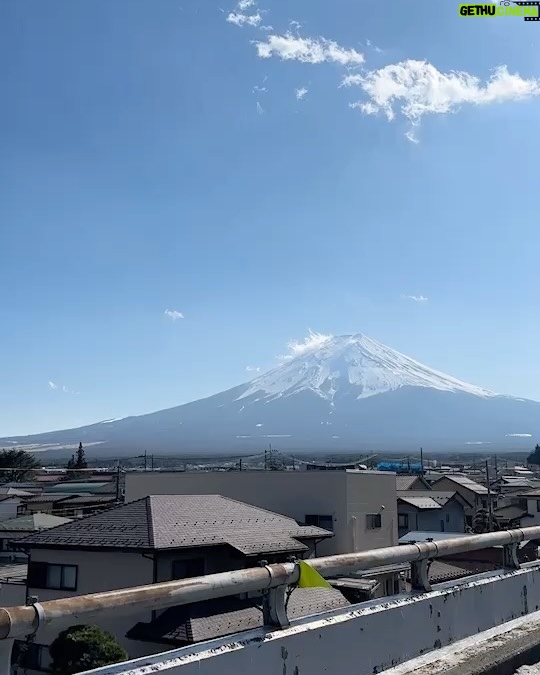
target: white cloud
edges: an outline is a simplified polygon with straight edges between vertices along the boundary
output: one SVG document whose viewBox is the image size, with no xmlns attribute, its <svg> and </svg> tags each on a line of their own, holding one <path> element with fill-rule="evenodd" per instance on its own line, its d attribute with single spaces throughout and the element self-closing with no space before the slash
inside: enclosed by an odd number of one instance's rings
<svg viewBox="0 0 540 675">
<path fill-rule="evenodd" d="M 258 114 L 261 115 L 265 113 L 266 112 L 258 100 L 256 103 L 256 109 Z"/>
<path fill-rule="evenodd" d="M 175 321 L 179 319 L 183 319 L 185 318 L 183 313 L 176 310 L 165 309 L 164 315 L 171 319 L 173 321 Z"/>
<path fill-rule="evenodd" d="M 238 10 L 243 11 L 255 5 L 255 0 L 239 0 L 238 4 L 237 5 Z"/>
<path fill-rule="evenodd" d="M 333 335 L 315 332 L 310 329 L 307 335 L 302 342 L 294 341 L 290 341 L 287 346 L 288 348 L 288 354 L 280 356 L 277 359 L 284 360 L 289 360 L 298 356 L 301 356 L 312 351 L 316 350 L 325 344 L 328 340 L 332 339 Z"/>
<path fill-rule="evenodd" d="M 256 372 L 256 373 L 260 372 L 261 368 L 259 367 L 250 366 L 246 366 L 245 370 L 247 371 L 245 372 Z"/>
<path fill-rule="evenodd" d="M 421 295 L 415 296 L 417 295 L 402 295 L 402 298 L 405 299 L 413 301 L 419 303 L 425 303 L 429 301 L 428 297 Z"/>
<path fill-rule="evenodd" d="M 444 74 L 427 61 L 408 60 L 395 64 L 388 65 L 380 69 L 346 76 L 343 81 L 344 86 L 359 86 L 367 96 L 369 100 L 352 103 L 351 107 L 360 109 L 364 114 L 375 114 L 382 112 L 390 122 L 399 114 L 406 118 L 413 126 L 417 126 L 425 114 L 443 114 L 455 112 L 464 104 L 481 105 L 524 99 L 540 95 L 540 79 L 524 79 L 518 74 L 511 74 L 505 65 L 498 67 L 487 81 L 483 82 L 477 77 L 464 71 L 450 71 Z M 406 134 L 410 141 L 418 142 L 413 128 Z"/>
<path fill-rule="evenodd" d="M 301 100 L 304 99 L 308 92 L 308 89 L 305 87 L 301 87 L 297 89 L 295 89 L 295 95 L 297 100 Z"/>
<path fill-rule="evenodd" d="M 366 40 L 366 45 L 367 47 L 372 49 L 376 52 L 380 54 L 383 53 L 383 50 L 377 46 L 373 44 L 371 40 L 367 39 Z M 494 0 L 496 1 L 498 0 Z"/>
<path fill-rule="evenodd" d="M 236 12 L 230 12 L 226 18 L 226 21 L 230 23 L 240 27 L 247 26 L 256 27 L 262 22 L 262 18 L 261 14 L 257 10 L 256 14 L 250 15 L 234 11 Z"/>
<path fill-rule="evenodd" d="M 355 50 L 342 47 L 335 42 L 322 37 L 316 38 L 303 38 L 288 32 L 283 35 L 268 35 L 266 42 L 255 42 L 258 56 L 262 58 L 269 58 L 275 55 L 283 60 L 294 60 L 304 63 L 319 64 L 325 62 L 334 62 L 343 65 L 358 65 L 364 62 L 364 56 Z"/>
<path fill-rule="evenodd" d="M 48 381 L 48 385 L 51 390 L 57 391 L 59 390 L 63 392 L 63 393 L 77 395 L 80 393 L 78 392 L 70 389 L 65 385 L 60 385 L 52 381 Z"/>
<path fill-rule="evenodd" d="M 507 434 L 504 436 L 508 437 L 527 438 L 533 437 L 532 436 L 532 434 L 526 433 L 510 433 L 512 434 Z"/>
<path fill-rule="evenodd" d="M 268 91 L 267 87 L 255 85 L 252 90 L 252 93 L 267 93 Z"/>
</svg>

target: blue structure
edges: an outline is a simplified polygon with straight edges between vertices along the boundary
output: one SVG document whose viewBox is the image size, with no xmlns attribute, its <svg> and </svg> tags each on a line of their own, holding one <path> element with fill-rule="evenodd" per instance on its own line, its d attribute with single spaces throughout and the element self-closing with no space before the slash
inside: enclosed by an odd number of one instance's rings
<svg viewBox="0 0 540 675">
<path fill-rule="evenodd" d="M 380 462 L 376 465 L 376 469 L 380 471 L 389 471 L 394 472 L 400 474 L 415 474 L 422 475 L 422 465 L 419 463 L 397 462 Z"/>
</svg>

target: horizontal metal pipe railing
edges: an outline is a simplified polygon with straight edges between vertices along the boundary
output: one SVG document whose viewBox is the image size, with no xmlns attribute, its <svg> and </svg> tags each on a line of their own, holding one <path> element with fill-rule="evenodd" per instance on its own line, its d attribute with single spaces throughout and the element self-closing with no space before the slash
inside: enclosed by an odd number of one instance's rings
<svg viewBox="0 0 540 675">
<path fill-rule="evenodd" d="M 34 633 L 38 627 L 54 623 L 63 623 L 73 620 L 79 621 L 88 616 L 102 616 L 108 613 L 130 613 L 134 610 L 145 609 L 153 610 L 255 591 L 263 591 L 280 586 L 295 584 L 299 578 L 299 566 L 295 563 L 281 563 L 270 565 L 130 588 L 46 601 L 27 606 L 0 608 L 0 639 L 23 637 Z M 365 570 L 388 565 L 433 559 L 448 555 L 492 547 L 516 544 L 525 540 L 540 539 L 540 526 L 475 535 L 470 535 L 434 542 L 424 542 L 383 548 L 360 552 L 309 559 L 308 563 L 323 576 L 328 577 L 347 573 L 354 570 Z"/>
</svg>

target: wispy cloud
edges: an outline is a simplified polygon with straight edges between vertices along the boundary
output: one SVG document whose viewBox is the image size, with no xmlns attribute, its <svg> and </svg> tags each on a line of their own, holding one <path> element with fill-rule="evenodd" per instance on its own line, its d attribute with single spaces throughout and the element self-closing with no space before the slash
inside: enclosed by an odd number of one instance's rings
<svg viewBox="0 0 540 675">
<path fill-rule="evenodd" d="M 382 54 L 383 52 L 383 50 L 379 47 L 373 44 L 371 40 L 367 39 L 366 40 L 366 46 L 371 49 L 377 53 Z"/>
<path fill-rule="evenodd" d="M 263 115 L 265 112 L 264 108 L 262 106 L 258 100 L 256 103 L 256 108 L 257 112 L 259 115 Z"/>
<path fill-rule="evenodd" d="M 166 309 L 164 313 L 165 316 L 169 318 L 173 321 L 176 321 L 180 319 L 184 319 L 185 318 L 183 313 L 179 311 L 176 310 Z"/>
<path fill-rule="evenodd" d="M 528 433 L 511 433 L 504 436 L 509 437 L 524 438 L 528 438 L 532 437 L 532 434 Z"/>
<path fill-rule="evenodd" d="M 319 333 L 309 329 L 308 335 L 301 342 L 294 340 L 289 342 L 287 346 L 289 353 L 276 357 L 280 360 L 289 360 L 315 350 L 322 346 L 333 337 L 332 335 Z"/>
<path fill-rule="evenodd" d="M 358 65 L 364 62 L 364 55 L 353 49 L 346 49 L 335 42 L 322 37 L 316 38 L 303 38 L 288 32 L 283 35 L 269 35 L 265 41 L 256 41 L 255 44 L 259 58 L 269 58 L 275 56 L 283 60 L 295 60 L 303 63 L 318 64 L 326 62 L 333 62 L 343 65 Z"/>
<path fill-rule="evenodd" d="M 409 140 L 417 142 L 415 130 L 425 115 L 454 113 L 465 103 L 478 106 L 524 99 L 540 95 L 540 79 L 526 79 L 517 74 L 510 73 L 505 65 L 498 67 L 487 81 L 483 82 L 477 77 L 464 71 L 450 71 L 445 74 L 426 61 L 407 60 L 399 63 L 388 65 L 380 69 L 347 75 L 343 80 L 343 86 L 358 86 L 367 96 L 367 100 L 361 100 L 349 105 L 368 115 L 382 113 L 390 122 L 400 115 L 410 122 L 411 127 L 407 133 Z"/>
<path fill-rule="evenodd" d="M 264 86 L 261 86 L 255 85 L 252 90 L 252 93 L 261 93 L 263 94 L 268 92 L 268 88 Z"/>
<path fill-rule="evenodd" d="M 413 301 L 417 303 L 424 303 L 428 302 L 429 298 L 425 296 L 421 295 L 402 295 L 401 297 L 404 299 Z"/>
<path fill-rule="evenodd" d="M 296 89 L 295 90 L 295 95 L 297 100 L 301 100 L 304 99 L 308 92 L 308 89 L 305 87 L 301 87 Z"/>
<path fill-rule="evenodd" d="M 256 372 L 256 373 L 260 372 L 261 368 L 259 367 L 250 366 L 246 366 L 245 370 L 247 371 L 245 372 Z"/>
<path fill-rule="evenodd" d="M 69 388 L 65 385 L 60 385 L 54 382 L 49 380 L 48 382 L 48 386 L 51 390 L 56 391 L 60 391 L 64 393 L 73 395 L 77 395 L 80 393 Z"/>
<path fill-rule="evenodd" d="M 247 26 L 254 27 L 258 27 L 262 21 L 262 14 L 255 8 L 256 4 L 255 0 L 239 0 L 234 10 L 227 15 L 226 20 L 228 22 L 239 27 Z M 255 13 L 245 13 L 249 10 Z"/>
</svg>

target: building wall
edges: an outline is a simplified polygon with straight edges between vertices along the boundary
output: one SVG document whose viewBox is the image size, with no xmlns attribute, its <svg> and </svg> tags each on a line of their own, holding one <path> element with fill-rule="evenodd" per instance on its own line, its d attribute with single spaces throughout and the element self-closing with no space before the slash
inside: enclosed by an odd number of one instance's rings
<svg viewBox="0 0 540 675">
<path fill-rule="evenodd" d="M 335 553 L 352 552 L 383 547 L 397 544 L 397 503 L 395 475 L 382 472 L 374 472 L 364 476 L 361 472 L 346 472 L 347 494 L 347 517 L 349 525 L 348 541 L 338 541 L 339 550 Z M 381 514 L 381 528 L 371 530 L 368 526 L 368 515 Z"/>
<path fill-rule="evenodd" d="M 17 606 L 26 604 L 26 584 L 23 582 L 2 582 L 0 585 L 0 607 L 6 607 Z"/>
<path fill-rule="evenodd" d="M 13 518 L 17 517 L 18 513 L 18 507 L 21 502 L 20 497 L 13 497 L 0 501 L 0 521 L 4 521 Z"/>
<path fill-rule="evenodd" d="M 454 500 L 450 500 L 443 508 L 436 510 L 421 510 L 417 509 L 411 505 L 404 503 L 398 503 L 398 514 L 407 514 L 409 517 L 409 523 L 407 528 L 399 528 L 399 536 L 404 536 L 408 531 L 459 532 L 465 532 L 465 514 L 463 506 Z"/>
<path fill-rule="evenodd" d="M 153 582 L 153 560 L 141 554 L 118 552 L 40 549 L 31 549 L 30 560 L 57 564 L 78 565 L 77 589 L 73 592 L 47 589 L 28 588 L 27 595 L 36 596 L 40 602 L 48 600 L 149 584 Z M 151 611 L 139 610 L 134 614 L 115 617 L 98 621 L 101 627 L 113 633 L 132 658 L 159 651 L 163 648 L 149 643 L 132 641 L 125 638 L 126 632 L 139 621 L 151 621 Z M 41 630 L 36 638 L 36 643 L 49 645 L 56 637 L 59 631 L 71 625 L 86 622 L 74 618 L 71 623 L 56 630 L 48 628 Z"/>
<path fill-rule="evenodd" d="M 348 552 L 376 547 L 393 545 L 397 532 L 395 473 L 352 471 L 307 471 L 303 472 L 269 471 L 229 472 L 177 472 L 141 473 L 131 472 L 126 475 L 126 502 L 157 494 L 218 494 L 235 499 L 291 517 L 300 522 L 304 522 L 306 515 L 332 515 L 335 538 L 317 545 L 317 556 Z M 378 513 L 384 505 L 382 531 L 366 531 L 366 513 Z M 353 533 L 357 539 L 353 545 Z"/>
</svg>

